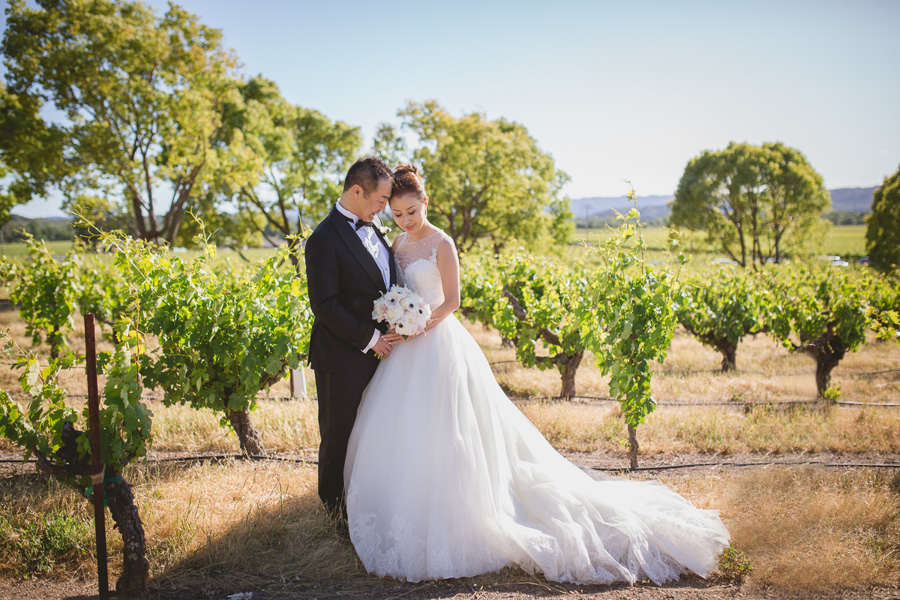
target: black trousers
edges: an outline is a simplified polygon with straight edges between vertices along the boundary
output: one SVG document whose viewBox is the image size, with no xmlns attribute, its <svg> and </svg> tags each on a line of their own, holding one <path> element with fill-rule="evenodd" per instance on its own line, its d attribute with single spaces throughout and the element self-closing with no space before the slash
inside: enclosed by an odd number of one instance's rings
<svg viewBox="0 0 900 600">
<path fill-rule="evenodd" d="M 346 515 L 346 508 L 344 502 L 344 468 L 348 443 L 356 417 L 362 394 L 374 374 L 377 363 L 368 372 L 358 373 L 338 373 L 315 371 L 318 402 L 318 418 L 321 441 L 318 462 L 318 493 L 325 507 L 334 515 Z"/>
</svg>

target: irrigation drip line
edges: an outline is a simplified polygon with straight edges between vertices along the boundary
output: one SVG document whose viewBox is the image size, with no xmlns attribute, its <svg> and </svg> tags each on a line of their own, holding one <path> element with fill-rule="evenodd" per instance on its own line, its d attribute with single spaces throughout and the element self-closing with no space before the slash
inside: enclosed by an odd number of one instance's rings
<svg viewBox="0 0 900 600">
<path fill-rule="evenodd" d="M 823 401 L 819 400 L 756 402 L 713 401 L 658 401 L 657 406 L 679 407 L 726 406 L 735 408 L 815 405 L 822 405 Z M 609 397 L 582 396 L 578 395 L 567 397 L 510 397 L 510 400 L 517 403 L 533 401 L 547 400 L 555 402 L 566 400 L 588 405 L 597 404 L 618 403 L 619 401 Z M 884 408 L 900 408 L 900 403 L 894 402 L 875 403 L 854 401 L 836 400 L 833 404 L 844 406 Z M 283 402 L 292 401 L 315 401 L 315 396 L 306 396 L 308 398 L 284 396 L 258 396 L 256 400 L 279 401 Z M 162 402 L 162 396 L 142 396 L 141 401 Z M 87 398 L 87 394 L 67 394 L 68 398 Z M 15 399 L 26 394 L 10 394 L 10 397 Z"/>
<path fill-rule="evenodd" d="M 854 401 L 842 401 L 838 400 L 837 404 L 841 405 L 862 406 L 894 407 L 900 407 L 900 403 L 869 403 Z"/>
<path fill-rule="evenodd" d="M 739 468 L 759 466 L 799 466 L 808 465 L 829 468 L 845 468 L 900 469 L 900 463 L 841 463 L 797 460 L 799 461 L 775 461 L 743 462 L 725 461 L 692 463 L 631 468 L 627 467 L 584 467 L 595 471 L 606 472 L 629 472 L 674 470 L 703 467 L 734 467 Z M 305 464 L 318 464 L 318 460 L 311 458 L 299 458 L 262 455 L 225 454 L 223 455 L 202 455 L 158 458 L 141 461 L 147 463 L 219 461 L 231 459 L 276 462 L 285 462 Z M 0 459 L 0 463 L 35 463 L 35 459 Z"/>
<path fill-rule="evenodd" d="M 721 406 L 727 406 L 736 408 L 787 406 L 810 405 L 822 405 L 822 400 L 799 400 L 797 401 L 757 402 L 736 402 L 732 401 L 700 402 L 658 401 L 657 406 L 676 407 Z M 577 400 L 579 404 L 597 404 L 616 403 L 620 401 L 607 397 L 577 396 L 567 397 L 552 397 L 546 399 L 555 402 L 570 400 Z M 872 407 L 900 407 L 900 403 L 873 403 L 837 400 L 834 404 L 841 405 Z M 545 399 L 532 397 L 526 398 L 518 397 L 509 399 L 515 402 L 525 402 Z"/>
<path fill-rule="evenodd" d="M 804 377 L 813 374 L 808 372 L 765 372 L 753 370 L 745 370 L 723 371 L 719 368 L 715 369 L 691 370 L 675 370 L 662 373 L 669 375 L 715 374 L 723 374 L 732 376 L 737 375 L 751 374 L 767 376 L 789 377 L 791 376 Z M 900 369 L 889 369 L 886 370 L 863 372 L 836 373 L 835 376 L 851 378 L 866 377 L 885 374 L 900 373 Z M 490 366 L 518 363 L 518 360 L 502 360 L 504 361 L 489 362 Z"/>
<path fill-rule="evenodd" d="M 209 460 L 214 461 L 220 461 L 232 459 L 241 460 L 268 461 L 288 462 L 310 464 L 319 464 L 317 459 L 301 457 L 299 458 L 262 455 L 226 454 L 222 455 L 203 455 L 176 457 L 167 457 L 148 459 L 145 461 L 149 463 L 160 462 L 185 462 Z"/>
<path fill-rule="evenodd" d="M 877 468 L 900 469 L 900 464 L 840 463 L 828 463 L 813 461 L 789 461 L 779 462 L 775 461 L 742 463 L 725 461 L 721 462 L 696 463 L 673 465 L 664 465 L 652 467 L 638 467 L 634 469 L 627 467 L 587 467 L 593 470 L 605 472 L 624 472 L 647 471 L 675 470 L 679 469 L 714 466 L 746 467 L 761 466 L 797 466 L 808 465 L 832 468 Z"/>
<path fill-rule="evenodd" d="M 207 455 L 198 455 L 167 457 L 149 458 L 131 464 L 147 463 L 188 462 L 193 462 L 212 461 L 217 462 L 231 459 L 242 460 L 267 461 L 288 462 L 310 464 L 318 464 L 317 458 L 308 458 L 302 457 L 298 458 L 261 455 L 246 455 L 237 453 L 235 454 Z M 37 459 L 0 459 L 0 463 L 11 463 L 15 464 L 36 463 Z"/>
</svg>

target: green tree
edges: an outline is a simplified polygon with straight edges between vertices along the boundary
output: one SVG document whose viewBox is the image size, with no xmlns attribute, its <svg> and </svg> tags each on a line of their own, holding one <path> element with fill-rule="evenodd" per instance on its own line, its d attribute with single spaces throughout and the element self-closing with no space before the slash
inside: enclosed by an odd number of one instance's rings
<svg viewBox="0 0 900 600">
<path fill-rule="evenodd" d="M 4 164 L 0 157 L 0 230 L 10 221 L 12 207 L 22 203 L 22 198 L 13 191 L 14 184 L 7 182 L 11 175 L 10 170 Z M 1 242 L 3 237 L 0 237 Z"/>
<path fill-rule="evenodd" d="M 46 177 L 24 177 L 22 173 L 42 173 L 43 166 L 48 162 L 59 162 L 61 158 L 59 133 L 45 125 L 39 117 L 40 100 L 10 92 L 4 84 L 0 82 L 0 229 L 9 221 L 13 206 L 26 203 L 33 197 L 46 194 Z"/>
<path fill-rule="evenodd" d="M 886 177 L 882 185 L 874 193 L 872 212 L 867 218 L 866 247 L 872 266 L 883 272 L 889 272 L 896 271 L 900 265 L 900 167 L 893 175 Z"/>
<path fill-rule="evenodd" d="M 779 143 L 766 143 L 761 146 L 732 142 L 725 150 L 703 152 L 689 162 L 679 183 L 672 206 L 671 224 L 688 229 L 704 231 L 710 244 L 716 245 L 741 265 L 764 263 L 770 258 L 779 263 L 786 251 L 803 252 L 821 241 L 827 224 L 821 217 L 830 205 L 830 199 L 821 177 L 799 151 Z"/>
<path fill-rule="evenodd" d="M 409 149 L 405 140 L 395 126 L 388 123 L 381 123 L 377 127 L 373 142 L 372 151 L 372 155 L 377 156 L 393 167 L 409 162 L 413 159 L 409 156 Z"/>
<path fill-rule="evenodd" d="M 340 194 L 344 176 L 359 152 L 362 142 L 360 129 L 338 121 L 332 121 L 317 111 L 291 105 L 283 99 L 275 83 L 261 77 L 257 77 L 240 86 L 240 97 L 226 107 L 225 122 L 234 138 L 242 137 L 251 154 L 246 157 L 247 167 L 234 171 L 235 176 L 228 181 L 229 191 L 247 222 L 272 243 L 278 243 L 264 229 L 266 224 L 286 240 L 301 233 L 305 227 L 324 218 Z M 298 244 L 291 256 L 292 263 L 299 271 L 301 263 Z"/>
<path fill-rule="evenodd" d="M 484 114 L 474 113 L 457 118 L 449 114 L 435 100 L 410 104 L 398 112 L 404 130 L 412 133 L 416 143 L 408 154 L 412 161 L 421 166 L 429 200 L 429 219 L 450 235 L 461 252 L 469 251 L 481 240 L 489 241 L 496 252 L 512 240 L 530 244 L 547 237 L 558 243 L 568 240 L 572 230 L 569 198 L 561 196 L 561 189 L 569 177 L 557 168 L 551 156 L 541 150 L 523 125 L 503 119 L 488 120 Z M 395 156 L 402 153 L 402 144 L 391 145 L 388 140 L 389 129 L 382 127 L 375 148 L 383 147 Z"/>
<path fill-rule="evenodd" d="M 234 58 L 221 47 L 221 31 L 202 25 L 198 19 L 173 3 L 161 18 L 143 3 L 124 0 L 97 0 L 89 2 L 59 2 L 55 0 L 37 0 L 37 9 L 29 8 L 23 0 L 12 0 L 7 10 L 7 27 L 1 47 L 7 69 L 2 124 L 4 160 L 36 191 L 53 183 L 69 199 L 80 195 L 123 198 L 132 234 L 148 241 L 173 243 L 184 213 L 221 172 L 234 164 L 227 155 L 235 149 L 215 142 L 221 137 L 223 104 L 234 92 Z M 41 111 L 44 100 L 55 110 Z M 41 115 L 59 116 L 54 121 Z"/>
</svg>

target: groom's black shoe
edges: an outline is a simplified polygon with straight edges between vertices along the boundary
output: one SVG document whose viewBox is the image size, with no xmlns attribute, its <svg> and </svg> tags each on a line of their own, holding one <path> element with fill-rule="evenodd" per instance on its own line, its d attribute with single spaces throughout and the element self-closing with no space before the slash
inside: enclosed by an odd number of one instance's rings
<svg viewBox="0 0 900 600">
<path fill-rule="evenodd" d="M 350 536 L 348 524 L 346 520 L 340 520 L 335 523 L 337 533 L 339 538 L 343 541 L 348 543 L 352 543 Z"/>
<path fill-rule="evenodd" d="M 346 507 L 342 504 L 340 508 L 337 508 L 330 506 L 325 507 L 328 520 L 330 521 L 335 528 L 336 532 L 341 539 L 350 542 L 348 521 L 346 513 Z"/>
</svg>

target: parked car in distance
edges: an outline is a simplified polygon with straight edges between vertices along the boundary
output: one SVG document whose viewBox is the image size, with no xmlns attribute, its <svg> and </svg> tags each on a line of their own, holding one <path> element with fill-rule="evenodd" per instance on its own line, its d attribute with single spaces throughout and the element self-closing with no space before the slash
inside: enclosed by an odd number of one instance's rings
<svg viewBox="0 0 900 600">
<path fill-rule="evenodd" d="M 841 257 L 837 255 L 824 255 L 818 257 L 820 260 L 829 262 L 832 266 L 845 267 L 850 265 L 847 261 L 841 259 Z"/>
</svg>

